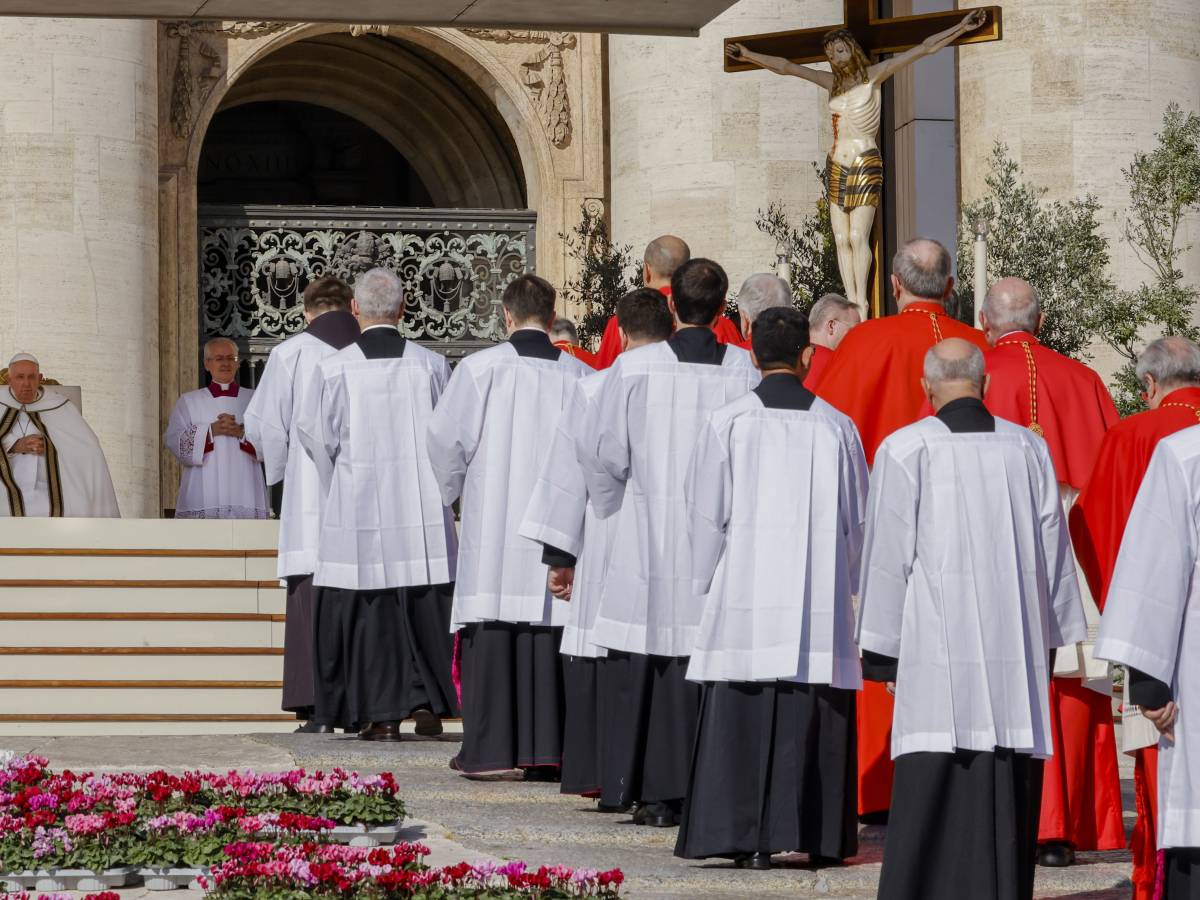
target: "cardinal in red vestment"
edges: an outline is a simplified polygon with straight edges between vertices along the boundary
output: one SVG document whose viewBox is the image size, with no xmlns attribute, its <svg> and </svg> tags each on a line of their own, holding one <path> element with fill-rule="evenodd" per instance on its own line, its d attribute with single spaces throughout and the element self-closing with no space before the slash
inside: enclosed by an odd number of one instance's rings
<svg viewBox="0 0 1200 900">
<path fill-rule="evenodd" d="M 1021 278 L 1005 278 L 991 287 L 981 310 L 981 324 L 992 348 L 985 356 L 990 381 L 984 401 L 992 414 L 1027 427 L 1046 439 L 1064 500 L 1067 507 L 1088 481 L 1106 432 L 1119 422 L 1119 414 L 1100 376 L 1087 366 L 1043 346 L 1036 337 L 1044 319 L 1035 289 Z M 1125 846 L 1121 793 L 1110 690 L 1101 693 L 1086 686 L 1079 650 L 1059 650 L 1059 673 L 1050 683 L 1050 705 L 1054 755 L 1045 765 L 1039 836 L 1039 860 L 1042 865 L 1063 866 L 1073 863 L 1075 851 L 1115 850 Z M 1075 666 L 1066 658 L 1074 651 Z"/>
<path fill-rule="evenodd" d="M 681 238 L 665 234 L 651 242 L 646 248 L 643 264 L 643 276 L 645 285 L 658 290 L 670 299 L 671 293 L 671 280 L 675 271 L 690 259 L 690 248 Z M 621 352 L 621 342 L 616 316 L 612 315 L 607 323 L 600 346 L 595 355 L 595 369 L 605 369 L 610 367 Z M 720 343 L 741 345 L 742 336 L 732 321 L 722 315 L 712 328 Z"/>
<path fill-rule="evenodd" d="M 1121 421 L 1106 434 L 1090 478 L 1070 513 L 1070 528 L 1078 561 L 1098 606 L 1102 611 L 1128 517 L 1155 447 L 1165 437 L 1200 423 L 1200 347 L 1177 335 L 1156 340 L 1142 353 L 1136 366 L 1150 410 Z M 1158 750 L 1156 744 L 1135 751 L 1135 795 L 1137 818 L 1132 836 L 1134 900 L 1153 900 L 1157 869 L 1156 827 Z"/>
<path fill-rule="evenodd" d="M 988 349 L 983 333 L 948 316 L 943 303 L 953 288 L 952 263 L 948 251 L 934 240 L 916 239 L 905 244 L 895 255 L 891 285 L 899 314 L 866 322 L 846 334 L 815 384 L 814 393 L 852 418 L 857 426 L 870 465 L 880 444 L 893 432 L 917 420 L 927 400 L 921 385 L 925 355 L 932 346 L 950 337 L 964 338 L 984 351 Z M 882 682 L 866 682 L 858 704 L 859 816 L 883 813 L 890 808 L 893 768 L 889 743 L 894 701 Z"/>
<path fill-rule="evenodd" d="M 597 356 L 579 345 L 578 332 L 574 322 L 568 319 L 556 317 L 548 332 L 554 346 L 571 356 L 575 357 L 593 369 L 597 368 Z"/>
<path fill-rule="evenodd" d="M 861 315 L 856 304 L 839 294 L 827 293 L 815 302 L 809 313 L 811 354 L 804 385 L 809 391 L 814 393 L 833 354 L 850 330 L 861 323 Z"/>
</svg>

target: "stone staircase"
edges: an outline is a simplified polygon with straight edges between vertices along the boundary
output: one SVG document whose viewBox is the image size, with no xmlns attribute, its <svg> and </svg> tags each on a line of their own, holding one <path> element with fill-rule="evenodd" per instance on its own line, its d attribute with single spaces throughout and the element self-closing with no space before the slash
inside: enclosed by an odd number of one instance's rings
<svg viewBox="0 0 1200 900">
<path fill-rule="evenodd" d="M 163 520 L 1 520 L 0 525 L 0 735 L 147 734 L 288 731 L 295 727 L 295 718 L 280 711 L 285 594 L 275 577 L 276 523 Z"/>
</svg>

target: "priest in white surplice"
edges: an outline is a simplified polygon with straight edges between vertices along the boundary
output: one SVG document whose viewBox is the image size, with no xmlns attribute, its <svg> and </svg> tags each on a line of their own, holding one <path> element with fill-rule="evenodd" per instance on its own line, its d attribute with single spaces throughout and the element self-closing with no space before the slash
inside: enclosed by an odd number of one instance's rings
<svg viewBox="0 0 1200 900">
<path fill-rule="evenodd" d="M 29 354 L 17 354 L 9 363 L 9 385 L 0 388 L 0 503 L 0 517 L 83 517 L 116 518 L 120 516 L 112 481 L 100 443 L 75 406 L 66 397 L 43 385 L 38 360 Z"/>
<path fill-rule="evenodd" d="M 1191 695 L 1200 696 L 1200 540 L 1200 427 L 1192 426 L 1163 439 L 1153 454 L 1127 522 L 1109 589 L 1094 655 L 1126 666 L 1127 701 L 1140 707 L 1159 730 L 1157 781 L 1158 793 L 1157 842 L 1161 852 L 1157 879 L 1166 900 L 1197 900 L 1200 896 L 1200 702 Z M 1198 702 L 1196 711 L 1188 704 Z"/>
<path fill-rule="evenodd" d="M 237 384 L 239 353 L 236 343 L 226 338 L 212 338 L 204 346 L 204 366 L 212 381 L 207 387 L 186 393 L 179 398 L 168 422 L 163 444 L 181 464 L 181 478 L 175 516 L 181 519 L 268 519 L 270 512 L 263 472 L 256 448 L 246 439 L 243 418 L 254 392 Z"/>
<path fill-rule="evenodd" d="M 613 558 L 595 625 L 594 642 L 610 651 L 603 671 L 621 711 L 605 723 L 601 802 L 608 807 L 640 803 L 635 822 L 664 828 L 679 823 L 700 703 L 700 687 L 684 678 L 704 603 L 694 586 L 684 493 L 688 462 L 708 413 L 747 393 L 760 380 L 747 351 L 717 342 L 711 327 L 723 313 L 729 284 L 725 272 L 712 260 L 694 259 L 680 267 L 673 276 L 670 301 L 678 329 L 668 341 L 621 354 L 594 403 L 577 445 L 594 510 L 605 519 L 631 504 L 630 522 L 619 527 L 614 539 Z"/>
<path fill-rule="evenodd" d="M 313 673 L 313 594 L 312 577 L 316 567 L 321 497 L 317 468 L 300 444 L 297 426 L 304 409 L 317 401 L 307 391 L 313 384 L 313 374 L 320 361 L 355 342 L 361 331 L 351 311 L 352 292 L 349 286 L 331 275 L 312 282 L 303 293 L 306 329 L 272 350 L 245 415 L 246 436 L 263 458 L 268 485 L 283 482 L 278 551 L 278 575 L 287 585 L 282 707 L 304 722 L 296 731 L 322 733 L 333 729 L 311 721 L 314 702 Z"/>
<path fill-rule="evenodd" d="M 436 411 L 428 436 L 429 454 L 446 504 L 461 498 L 461 551 L 451 627 L 460 634 L 464 742 L 450 766 L 467 774 L 523 768 L 530 779 L 557 779 L 561 763 L 563 724 L 563 676 L 559 648 L 567 604 L 550 597 L 541 545 L 517 533 L 555 429 L 576 380 L 593 370 L 553 345 L 547 332 L 555 317 L 555 288 L 535 275 L 524 275 L 510 283 L 503 294 L 504 316 L 510 335 L 507 343 L 471 355 L 460 363 Z"/>
<path fill-rule="evenodd" d="M 316 465 L 323 495 L 315 576 L 315 724 L 358 729 L 361 740 L 400 741 L 399 723 L 411 716 L 420 735 L 441 734 L 441 718 L 457 712 L 451 675 L 452 653 L 449 619 L 457 546 L 452 514 L 441 502 L 423 437 L 451 373 L 445 358 L 402 336 L 398 327 L 405 303 L 402 284 L 395 274 L 379 267 L 362 275 L 355 283 L 353 307 L 363 331 L 355 343 L 319 362 L 298 428 L 299 438 Z"/>
<path fill-rule="evenodd" d="M 879 893 L 879 900 L 1030 900 L 1033 890 L 1043 761 L 1052 755 L 1048 681 L 1054 650 L 1085 639 L 1086 624 L 1053 463 L 1045 442 L 1028 429 L 992 416 L 983 404 L 984 362 L 980 350 L 962 339 L 949 339 L 934 346 L 925 357 L 923 386 L 936 414 L 891 434 L 877 450 L 871 479 L 858 630 L 866 678 L 896 683 L 892 749 L 896 771 Z"/>
<path fill-rule="evenodd" d="M 603 710 L 604 699 L 600 691 L 600 670 L 607 652 L 592 641 L 592 631 L 609 564 L 611 540 L 622 520 L 620 514 L 601 521 L 589 505 L 584 474 L 576 453 L 576 437 L 590 413 L 589 406 L 613 370 L 605 369 L 579 380 L 571 404 L 562 413 L 519 532 L 544 546 L 542 560 L 550 567 L 549 585 L 553 596 L 570 601 L 560 649 L 564 658 L 565 708 L 561 793 L 594 795 L 600 790 L 600 743 L 606 716 L 618 716 L 621 710 Z M 666 299 L 660 291 L 642 287 L 620 298 L 616 310 L 622 352 L 670 338 L 674 324 Z"/>
<path fill-rule="evenodd" d="M 803 357 L 810 341 L 808 318 L 793 308 L 769 308 L 755 317 L 751 348 L 764 379 L 751 393 L 710 414 L 693 454 L 687 484 L 688 529 L 696 591 L 706 599 L 688 669 L 688 680 L 704 684 L 700 720 L 676 855 L 686 858 L 728 857 L 741 868 L 768 869 L 774 852 L 807 852 L 813 863 L 839 862 L 857 853 L 856 692 L 863 686 L 851 598 L 857 591 L 868 481 L 865 455 L 853 421 L 805 389 Z"/>
</svg>

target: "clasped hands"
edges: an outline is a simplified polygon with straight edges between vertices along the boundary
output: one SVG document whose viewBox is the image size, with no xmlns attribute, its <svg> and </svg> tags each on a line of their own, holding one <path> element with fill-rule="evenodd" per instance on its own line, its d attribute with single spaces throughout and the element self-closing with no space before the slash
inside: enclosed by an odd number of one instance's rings
<svg viewBox="0 0 1200 900">
<path fill-rule="evenodd" d="M 1172 701 L 1157 710 L 1142 709 L 1142 715 L 1146 717 L 1169 742 L 1174 743 L 1174 725 L 1178 717 L 1178 705 Z"/>
<path fill-rule="evenodd" d="M 548 589 L 554 598 L 567 601 L 571 599 L 575 570 L 574 568 L 553 567 L 548 570 Z"/>
<path fill-rule="evenodd" d="M 233 415 L 228 413 L 222 413 L 218 417 L 210 426 L 211 433 L 214 437 L 219 436 L 226 436 L 234 438 L 240 441 L 244 438 L 244 426 L 238 423 Z"/>
<path fill-rule="evenodd" d="M 46 449 L 45 439 L 39 434 L 27 435 L 17 440 L 10 448 L 8 452 L 11 455 L 35 455 L 40 456 L 45 455 Z"/>
</svg>

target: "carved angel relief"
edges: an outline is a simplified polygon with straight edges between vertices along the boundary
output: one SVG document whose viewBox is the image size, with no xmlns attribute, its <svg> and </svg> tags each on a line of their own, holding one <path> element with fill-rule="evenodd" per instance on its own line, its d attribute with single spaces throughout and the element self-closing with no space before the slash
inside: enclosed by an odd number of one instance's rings
<svg viewBox="0 0 1200 900">
<path fill-rule="evenodd" d="M 519 30 L 462 29 L 463 33 L 480 40 L 506 44 L 517 43 L 538 45 L 530 56 L 522 63 L 524 83 L 538 104 L 547 133 L 554 145 L 561 149 L 569 145 L 573 130 L 572 113 L 565 71 L 565 52 L 577 46 L 577 36 L 571 33 Z"/>
</svg>

